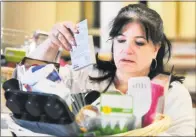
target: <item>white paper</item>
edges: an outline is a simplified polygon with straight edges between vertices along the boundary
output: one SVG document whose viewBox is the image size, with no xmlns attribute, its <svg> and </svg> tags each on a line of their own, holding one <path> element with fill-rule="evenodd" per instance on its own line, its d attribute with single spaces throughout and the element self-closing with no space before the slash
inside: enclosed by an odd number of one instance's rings
<svg viewBox="0 0 196 137">
<path fill-rule="evenodd" d="M 88 31 L 87 20 L 84 20 L 78 24 L 79 28 L 79 34 L 74 34 L 74 36 L 76 41 L 76 45 L 78 46 L 72 46 L 72 51 L 70 52 L 71 56 L 72 67 L 74 70 L 78 70 L 85 67 L 96 63 L 94 47 L 93 41 L 93 37 L 92 36 L 88 36 Z"/>
<path fill-rule="evenodd" d="M 44 67 L 34 72 L 32 72 L 32 69 L 36 66 L 32 66 L 28 69 L 29 70 L 25 72 L 23 76 L 22 78 L 21 76 L 21 82 L 24 84 L 33 85 L 39 81 L 40 81 L 40 79 L 46 78 L 55 68 L 53 64 L 49 64 Z"/>
</svg>

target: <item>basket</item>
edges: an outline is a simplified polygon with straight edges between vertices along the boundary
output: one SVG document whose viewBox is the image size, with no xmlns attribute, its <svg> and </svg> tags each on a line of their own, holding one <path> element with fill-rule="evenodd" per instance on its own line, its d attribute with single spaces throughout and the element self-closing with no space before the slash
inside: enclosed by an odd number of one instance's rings
<svg viewBox="0 0 196 137">
<path fill-rule="evenodd" d="M 1 67 L 1 80 L 2 84 L 3 82 L 8 80 L 12 78 L 12 75 L 14 71 L 14 68 L 8 67 Z"/>
<path fill-rule="evenodd" d="M 170 117 L 166 115 L 162 114 L 157 114 L 155 120 L 151 125 L 147 126 L 144 128 L 137 129 L 123 133 L 112 135 L 113 136 L 156 136 L 165 131 L 170 127 L 171 121 Z"/>
</svg>

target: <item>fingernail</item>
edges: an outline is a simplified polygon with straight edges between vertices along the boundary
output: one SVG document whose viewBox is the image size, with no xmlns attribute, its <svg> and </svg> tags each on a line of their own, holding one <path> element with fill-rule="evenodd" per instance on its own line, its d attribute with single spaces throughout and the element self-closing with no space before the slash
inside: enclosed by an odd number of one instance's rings
<svg viewBox="0 0 196 137">
<path fill-rule="evenodd" d="M 76 30 L 76 33 L 79 34 L 79 30 Z"/>
<path fill-rule="evenodd" d="M 72 46 L 76 46 L 76 44 L 75 40 L 71 41 L 70 42 L 70 43 Z"/>
<path fill-rule="evenodd" d="M 77 44 L 74 39 L 74 45 L 77 46 Z"/>
<path fill-rule="evenodd" d="M 74 46 L 74 42 L 72 41 L 70 41 L 71 46 Z"/>
<path fill-rule="evenodd" d="M 78 34 L 79 33 L 78 29 L 74 29 L 74 33 Z"/>
</svg>

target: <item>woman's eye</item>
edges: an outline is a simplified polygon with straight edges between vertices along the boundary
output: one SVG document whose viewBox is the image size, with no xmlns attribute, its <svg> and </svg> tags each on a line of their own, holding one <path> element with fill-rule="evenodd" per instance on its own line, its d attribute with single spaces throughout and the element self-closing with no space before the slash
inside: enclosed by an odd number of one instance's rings
<svg viewBox="0 0 196 137">
<path fill-rule="evenodd" d="M 136 42 L 136 45 L 141 46 L 145 45 L 145 43 L 141 42 Z"/>
<path fill-rule="evenodd" d="M 120 43 L 123 43 L 127 41 L 125 40 L 116 40 Z"/>
</svg>

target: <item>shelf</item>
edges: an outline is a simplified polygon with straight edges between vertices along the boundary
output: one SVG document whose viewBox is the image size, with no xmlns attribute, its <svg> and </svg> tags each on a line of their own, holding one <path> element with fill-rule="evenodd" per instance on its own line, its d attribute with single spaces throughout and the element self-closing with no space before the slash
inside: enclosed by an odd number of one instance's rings
<svg viewBox="0 0 196 137">
<path fill-rule="evenodd" d="M 181 37 L 177 37 L 175 38 L 170 38 L 168 39 L 172 42 L 195 42 L 196 38 L 195 40 L 195 37 L 189 37 L 185 38 Z M 101 34 L 100 28 L 89 28 L 89 30 L 88 30 L 90 35 L 96 36 L 100 36 Z"/>
<path fill-rule="evenodd" d="M 167 65 L 168 67 L 172 67 L 174 64 L 175 69 L 180 70 L 194 70 L 196 67 L 196 57 L 191 57 L 193 58 L 171 58 L 168 63 Z M 108 53 L 100 53 L 99 56 L 100 59 L 107 61 L 111 59 L 111 55 Z"/>
<path fill-rule="evenodd" d="M 89 28 L 88 33 L 89 31 L 89 35 L 98 36 L 100 36 L 100 29 L 98 28 Z"/>
<path fill-rule="evenodd" d="M 175 38 L 170 38 L 168 39 L 172 42 L 191 42 L 195 43 L 196 40 L 195 37 L 189 37 L 185 38 L 181 37 L 177 37 Z"/>
<path fill-rule="evenodd" d="M 195 57 L 193 58 L 171 58 L 168 63 L 168 66 L 171 67 L 174 65 L 175 69 L 182 70 L 186 70 L 195 69 L 196 67 L 196 58 Z"/>
</svg>

